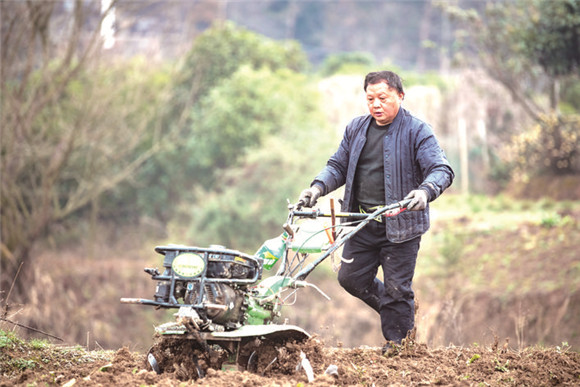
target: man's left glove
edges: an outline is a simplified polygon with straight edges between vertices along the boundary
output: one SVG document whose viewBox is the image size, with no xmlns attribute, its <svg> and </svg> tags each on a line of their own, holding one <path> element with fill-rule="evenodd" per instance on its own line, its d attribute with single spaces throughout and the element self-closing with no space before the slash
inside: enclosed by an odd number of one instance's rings
<svg viewBox="0 0 580 387">
<path fill-rule="evenodd" d="M 306 207 L 310 208 L 316 205 L 317 200 L 321 195 L 322 193 L 320 189 L 317 185 L 313 185 L 313 186 L 309 188 L 302 191 L 299 198 L 299 203 L 301 203 Z"/>
<path fill-rule="evenodd" d="M 415 211 L 423 210 L 426 208 L 428 200 L 428 194 L 425 190 L 421 189 L 417 189 L 412 191 L 403 199 L 412 199 L 412 200 L 407 207 L 407 209 Z"/>
</svg>

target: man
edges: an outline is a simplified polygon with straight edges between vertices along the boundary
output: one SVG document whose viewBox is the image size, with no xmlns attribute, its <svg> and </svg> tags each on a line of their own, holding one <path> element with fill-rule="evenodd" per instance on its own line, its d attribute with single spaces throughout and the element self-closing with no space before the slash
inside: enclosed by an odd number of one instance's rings
<svg viewBox="0 0 580 387">
<path fill-rule="evenodd" d="M 429 202 L 437 198 L 453 182 L 454 174 L 429 125 L 413 116 L 401 106 L 405 94 L 400 77 L 391 71 L 370 72 L 364 80 L 364 89 L 370 114 L 355 118 L 348 124 L 338 150 L 328 161 L 326 166 L 312 182 L 311 187 L 301 192 L 300 199 L 306 207 L 314 206 L 318 198 L 346 185 L 341 210 L 371 213 L 378 207 L 404 199 L 412 199 L 406 211 L 394 217 L 372 221 L 346 242 L 343 251 L 343 260 L 338 276 L 339 283 L 349 293 L 359 298 L 379 313 L 383 335 L 387 341 L 382 353 L 402 342 L 414 326 L 414 295 L 412 284 L 421 235 L 429 229 Z M 383 282 L 376 277 L 380 265 L 384 274 Z"/>
</svg>

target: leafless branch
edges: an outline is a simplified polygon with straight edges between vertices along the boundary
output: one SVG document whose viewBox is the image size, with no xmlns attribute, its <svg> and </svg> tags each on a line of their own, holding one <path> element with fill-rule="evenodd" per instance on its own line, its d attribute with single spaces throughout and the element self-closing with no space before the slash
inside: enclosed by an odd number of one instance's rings
<svg viewBox="0 0 580 387">
<path fill-rule="evenodd" d="M 19 323 L 10 320 L 6 318 L 2 317 L 1 319 L 0 317 L 0 321 L 4 321 L 11 324 L 42 334 L 60 341 L 64 341 L 63 339 L 57 336 L 48 333 L 38 329 Z"/>
</svg>

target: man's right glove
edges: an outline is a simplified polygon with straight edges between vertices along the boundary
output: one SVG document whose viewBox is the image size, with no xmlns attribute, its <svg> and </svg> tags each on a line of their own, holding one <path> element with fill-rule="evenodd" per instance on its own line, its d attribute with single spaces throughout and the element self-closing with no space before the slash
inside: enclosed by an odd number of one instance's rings
<svg viewBox="0 0 580 387">
<path fill-rule="evenodd" d="M 310 208 L 316 205 L 317 200 L 321 195 L 322 193 L 318 185 L 313 185 L 313 186 L 309 188 L 302 191 L 299 198 L 299 203 L 301 203 L 306 207 Z"/>
</svg>

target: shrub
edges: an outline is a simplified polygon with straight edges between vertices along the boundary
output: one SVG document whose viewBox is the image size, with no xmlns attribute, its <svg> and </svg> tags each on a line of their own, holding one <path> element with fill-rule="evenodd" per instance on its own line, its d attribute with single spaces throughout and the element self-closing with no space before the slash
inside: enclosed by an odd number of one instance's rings
<svg viewBox="0 0 580 387">
<path fill-rule="evenodd" d="M 580 146 L 580 137 L 578 133 L 580 129 L 580 116 L 576 115 L 561 117 L 546 115 L 530 130 L 514 137 L 510 150 L 513 157 L 514 168 L 512 175 L 515 181 L 527 182 L 532 177 L 546 175 L 570 175 L 580 172 L 580 161 L 578 155 L 578 150 Z"/>
</svg>

